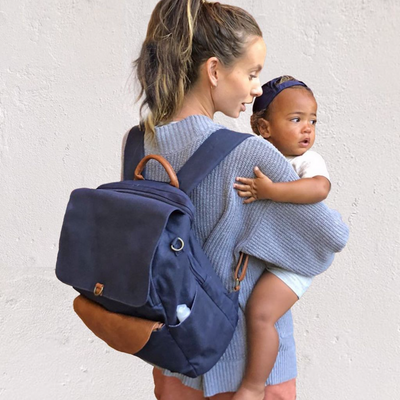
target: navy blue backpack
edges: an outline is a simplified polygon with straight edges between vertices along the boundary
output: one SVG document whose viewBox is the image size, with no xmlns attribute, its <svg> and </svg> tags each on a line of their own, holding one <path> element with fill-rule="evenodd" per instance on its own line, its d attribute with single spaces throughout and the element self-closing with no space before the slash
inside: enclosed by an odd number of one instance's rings
<svg viewBox="0 0 400 400">
<path fill-rule="evenodd" d="M 89 329 L 115 349 L 132 354 L 154 365 L 192 377 L 202 375 L 214 366 L 229 345 L 238 321 L 238 289 L 247 267 L 247 256 L 241 254 L 238 266 L 232 266 L 232 291 L 226 290 L 196 239 L 192 230 L 195 210 L 189 196 L 192 190 L 238 145 L 250 135 L 222 129 L 213 133 L 200 147 L 177 174 L 163 157 L 150 155 L 144 158 L 144 133 L 135 126 L 129 134 L 125 150 L 124 181 L 101 185 L 96 189 L 80 188 L 72 192 L 65 215 L 60 238 L 56 270 L 57 279 L 75 288 L 80 294 L 74 301 L 74 309 Z M 171 182 L 144 180 L 145 165 L 151 159 L 155 159 L 163 165 L 169 176 Z M 176 310 L 183 306 L 184 316 Z"/>
</svg>

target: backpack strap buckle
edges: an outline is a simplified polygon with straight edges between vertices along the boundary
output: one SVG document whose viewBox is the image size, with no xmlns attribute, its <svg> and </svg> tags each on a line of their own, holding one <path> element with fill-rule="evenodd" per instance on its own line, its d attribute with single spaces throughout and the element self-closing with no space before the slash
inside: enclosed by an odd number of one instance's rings
<svg viewBox="0 0 400 400">
<path fill-rule="evenodd" d="M 96 283 L 95 288 L 94 286 L 93 294 L 96 296 L 102 296 L 104 288 L 104 285 L 100 283 Z"/>
</svg>

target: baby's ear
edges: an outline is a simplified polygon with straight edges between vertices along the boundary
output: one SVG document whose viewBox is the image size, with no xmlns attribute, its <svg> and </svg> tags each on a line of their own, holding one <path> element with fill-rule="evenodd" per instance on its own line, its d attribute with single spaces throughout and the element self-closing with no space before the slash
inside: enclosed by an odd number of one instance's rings
<svg viewBox="0 0 400 400">
<path fill-rule="evenodd" d="M 270 137 L 270 125 L 268 121 L 263 118 L 260 118 L 258 121 L 258 130 L 261 136 L 266 139 L 268 140 Z"/>
</svg>

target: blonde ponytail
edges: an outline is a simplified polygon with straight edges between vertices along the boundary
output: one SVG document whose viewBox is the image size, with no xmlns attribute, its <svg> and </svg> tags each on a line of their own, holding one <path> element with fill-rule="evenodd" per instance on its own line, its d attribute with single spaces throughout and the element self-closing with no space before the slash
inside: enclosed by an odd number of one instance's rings
<svg viewBox="0 0 400 400">
<path fill-rule="evenodd" d="M 224 65 L 229 66 L 244 53 L 247 38 L 251 35 L 262 36 L 260 29 L 251 15 L 237 7 L 215 3 L 209 3 L 203 0 L 161 0 L 156 6 L 149 21 L 146 38 L 142 46 L 139 57 L 134 63 L 141 88 L 139 98 L 144 97 L 140 108 L 141 117 L 145 108 L 147 113 L 144 119 L 144 123 L 146 131 L 155 133 L 155 126 L 170 122 L 182 106 L 186 93 L 197 80 L 200 65 L 209 58 L 213 56 L 217 57 Z"/>
</svg>

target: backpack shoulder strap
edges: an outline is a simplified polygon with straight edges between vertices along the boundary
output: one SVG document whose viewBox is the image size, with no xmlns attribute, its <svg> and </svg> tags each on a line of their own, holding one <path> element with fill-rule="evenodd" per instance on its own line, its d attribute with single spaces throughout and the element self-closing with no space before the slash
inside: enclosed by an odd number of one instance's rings
<svg viewBox="0 0 400 400">
<path fill-rule="evenodd" d="M 223 128 L 212 133 L 202 144 L 187 161 L 177 174 L 181 191 L 182 189 L 188 195 L 230 152 L 246 139 L 253 135 L 233 131 Z M 138 126 L 134 126 L 129 133 L 124 151 L 124 169 L 123 174 L 124 180 L 133 179 L 135 168 L 144 156 L 144 131 L 140 130 Z"/>
<path fill-rule="evenodd" d="M 197 186 L 214 168 L 218 166 L 225 157 L 242 142 L 253 135 L 233 131 L 223 128 L 212 133 L 193 154 L 184 165 L 177 174 L 179 181 L 181 191 L 182 190 L 189 195 Z"/>
<path fill-rule="evenodd" d="M 133 179 L 135 169 L 139 162 L 143 159 L 144 155 L 144 131 L 140 130 L 139 126 L 134 126 L 129 132 L 124 151 L 123 180 L 129 180 Z"/>
</svg>

